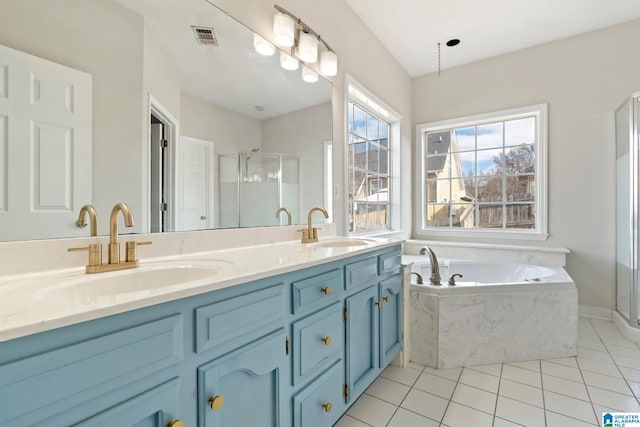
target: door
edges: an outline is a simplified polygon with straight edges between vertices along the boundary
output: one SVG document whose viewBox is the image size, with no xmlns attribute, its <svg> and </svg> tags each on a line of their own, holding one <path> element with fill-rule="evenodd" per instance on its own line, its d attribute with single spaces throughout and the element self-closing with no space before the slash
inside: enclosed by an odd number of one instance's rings
<svg viewBox="0 0 640 427">
<path fill-rule="evenodd" d="M 203 366 L 198 369 L 198 413 L 199 425 L 203 427 L 229 427 L 233 426 L 262 427 L 279 427 L 284 422 L 281 418 L 286 416 L 283 409 L 283 402 L 280 396 L 285 388 L 288 367 L 286 355 L 286 336 L 283 329 L 280 330 L 244 346 Z"/>
<path fill-rule="evenodd" d="M 401 275 L 397 275 L 383 281 L 379 284 L 380 292 L 380 357 L 381 369 L 387 366 L 399 353 L 402 347 L 402 328 L 403 324 L 402 320 L 403 316 L 402 297 L 402 282 Z"/>
<path fill-rule="evenodd" d="M 347 298 L 345 302 L 347 311 L 346 330 L 346 361 L 347 365 L 346 371 L 348 390 L 347 402 L 351 401 L 364 391 L 379 372 L 379 339 L 378 326 L 379 316 L 377 304 L 378 300 L 378 284 L 373 284 L 362 291 Z"/>
<path fill-rule="evenodd" d="M 164 125 L 153 116 L 150 125 L 150 221 L 150 230 L 152 233 L 165 231 L 165 224 L 166 210 L 164 207 L 164 171 L 165 157 L 164 153 L 167 147 L 165 146 L 166 140 L 164 136 Z"/>
<path fill-rule="evenodd" d="M 180 140 L 179 152 L 178 191 L 178 230 L 182 231 L 214 228 L 214 142 L 182 136 Z"/>
<path fill-rule="evenodd" d="M 75 222 L 81 206 L 92 201 L 92 78 L 89 74 L 12 49 L 0 45 L 0 234 L 3 240 L 19 240 L 65 236 L 87 236 L 87 231 L 76 227 Z"/>
</svg>

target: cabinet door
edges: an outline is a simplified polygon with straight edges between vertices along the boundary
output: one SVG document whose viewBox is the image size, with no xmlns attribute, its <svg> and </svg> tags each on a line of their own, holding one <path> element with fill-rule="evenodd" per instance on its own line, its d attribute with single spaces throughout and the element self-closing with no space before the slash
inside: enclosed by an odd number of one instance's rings
<svg viewBox="0 0 640 427">
<path fill-rule="evenodd" d="M 377 304 L 378 300 L 378 285 L 371 285 L 362 291 L 347 298 L 345 303 L 347 311 L 346 334 L 347 355 L 346 360 L 347 365 L 346 370 L 348 390 L 347 403 L 362 393 L 379 372 L 379 340 L 378 325 L 379 317 Z"/>
<path fill-rule="evenodd" d="M 199 368 L 198 369 L 198 403 L 199 425 L 210 427 L 250 426 L 255 427 L 277 427 L 281 425 L 281 418 L 283 411 L 280 393 L 285 387 L 286 363 L 286 335 L 283 328 L 275 332 L 248 344 Z"/>
<path fill-rule="evenodd" d="M 172 420 L 178 420 L 179 395 L 179 380 L 176 378 L 136 396 L 132 397 L 109 409 L 78 424 L 79 427 L 95 427 L 102 426 L 106 427 L 117 426 L 158 427 L 164 427 Z"/>
<path fill-rule="evenodd" d="M 380 360 L 382 369 L 389 364 L 397 354 L 401 351 L 402 345 L 402 318 L 403 314 L 402 295 L 402 282 L 401 275 L 397 275 L 383 281 L 379 284 L 381 305 L 380 310 Z"/>
</svg>

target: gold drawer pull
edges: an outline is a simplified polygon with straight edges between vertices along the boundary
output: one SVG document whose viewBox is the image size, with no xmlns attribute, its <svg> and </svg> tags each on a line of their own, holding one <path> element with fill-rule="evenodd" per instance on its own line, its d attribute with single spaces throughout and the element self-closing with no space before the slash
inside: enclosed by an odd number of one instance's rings
<svg viewBox="0 0 640 427">
<path fill-rule="evenodd" d="M 221 409 L 224 404 L 224 397 L 221 395 L 215 395 L 217 396 L 212 396 L 210 397 L 208 402 L 210 406 L 213 411 L 217 411 Z"/>
<path fill-rule="evenodd" d="M 384 298 L 383 296 L 383 300 L 386 302 L 389 302 L 390 301 L 390 297 L 389 296 L 385 296 Z"/>
<path fill-rule="evenodd" d="M 381 307 L 382 304 L 381 301 L 375 301 L 374 304 L 379 307 Z"/>
<path fill-rule="evenodd" d="M 323 403 L 322 406 L 324 409 L 326 413 L 331 412 L 332 408 L 332 404 L 329 402 L 325 402 L 327 403 Z"/>
<path fill-rule="evenodd" d="M 321 288 L 321 292 L 326 295 L 330 295 L 331 293 L 331 288 L 328 286 L 324 286 L 326 287 Z"/>
<path fill-rule="evenodd" d="M 322 337 L 321 340 L 326 346 L 329 346 L 331 344 L 332 340 L 330 336 L 326 336 L 328 337 Z"/>
<path fill-rule="evenodd" d="M 180 420 L 171 420 L 167 423 L 166 427 L 184 427 L 184 422 Z"/>
</svg>

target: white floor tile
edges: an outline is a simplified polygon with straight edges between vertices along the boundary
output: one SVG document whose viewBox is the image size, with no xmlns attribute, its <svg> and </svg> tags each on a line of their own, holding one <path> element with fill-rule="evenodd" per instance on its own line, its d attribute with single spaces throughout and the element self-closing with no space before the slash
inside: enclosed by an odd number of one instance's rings
<svg viewBox="0 0 640 427">
<path fill-rule="evenodd" d="M 579 349 L 580 347 L 584 348 L 591 349 L 593 350 L 606 352 L 607 348 L 599 341 L 588 340 L 580 338 L 578 338 L 578 342 L 577 342 Z"/>
<path fill-rule="evenodd" d="M 604 363 L 588 359 L 578 357 L 577 361 L 579 366 L 582 371 L 588 371 L 598 373 L 605 375 L 621 378 L 620 372 L 615 364 Z"/>
<path fill-rule="evenodd" d="M 539 372 L 532 371 L 509 365 L 503 365 L 502 377 L 507 379 L 525 384 L 536 387 L 541 387 L 541 376 Z"/>
<path fill-rule="evenodd" d="M 346 414 L 344 414 L 333 427 L 370 427 L 369 425 L 350 416 Z"/>
<path fill-rule="evenodd" d="M 440 369 L 436 369 L 428 367 L 425 367 L 423 372 L 428 373 L 444 378 L 454 381 L 457 381 L 463 368 Z"/>
<path fill-rule="evenodd" d="M 499 395 L 497 405 L 496 416 L 501 418 L 531 427 L 544 427 L 545 425 L 544 410 L 540 408 L 500 396 Z"/>
<path fill-rule="evenodd" d="M 496 417 L 495 416 L 493 427 L 518 427 L 522 425 L 523 424 L 517 424 L 513 422 Z"/>
<path fill-rule="evenodd" d="M 438 427 L 439 423 L 435 421 L 413 412 L 407 410 L 400 407 L 392 418 L 387 427 Z"/>
<path fill-rule="evenodd" d="M 362 394 L 349 410 L 347 412 L 348 415 L 374 427 L 384 427 L 389 421 L 396 410 L 396 406 L 367 394 Z"/>
<path fill-rule="evenodd" d="M 451 400 L 458 403 L 481 411 L 492 415 L 495 411 L 496 399 L 497 398 L 496 394 L 465 385 L 466 384 L 458 383 Z"/>
<path fill-rule="evenodd" d="M 632 369 L 631 368 L 619 367 L 620 372 L 621 372 L 625 379 L 629 381 L 640 382 L 640 370 Z"/>
<path fill-rule="evenodd" d="M 599 351 L 586 348 L 578 347 L 578 356 L 588 359 L 594 360 L 605 363 L 613 363 L 613 361 L 607 352 Z"/>
<path fill-rule="evenodd" d="M 486 365 L 481 365 L 471 366 L 467 368 L 470 369 L 498 377 L 500 377 L 502 368 L 502 364 L 490 364 Z"/>
<path fill-rule="evenodd" d="M 397 406 L 400 404 L 409 391 L 410 387 L 392 380 L 380 377 L 373 382 L 365 392 L 367 394 L 375 397 Z"/>
<path fill-rule="evenodd" d="M 591 386 L 587 386 L 591 400 L 593 403 L 616 409 L 620 411 L 629 412 L 640 412 L 640 406 L 636 398 L 622 394 L 609 391 Z"/>
<path fill-rule="evenodd" d="M 415 383 L 414 388 L 431 393 L 446 399 L 450 399 L 456 384 L 456 382 L 437 376 L 427 372 L 423 372 Z"/>
<path fill-rule="evenodd" d="M 609 352 L 613 355 L 628 356 L 626 357 L 640 358 L 640 349 L 634 348 L 636 349 L 626 347 L 622 347 L 615 345 L 611 344 L 606 347 Z"/>
<path fill-rule="evenodd" d="M 601 338 L 605 345 L 606 346 L 610 345 L 614 345 L 622 347 L 626 347 L 631 349 L 635 349 L 638 347 L 632 342 L 627 340 L 621 336 L 605 335 L 601 335 Z"/>
<path fill-rule="evenodd" d="M 421 371 L 425 368 L 425 366 L 414 362 L 409 362 L 407 365 L 407 367 L 413 369 Z"/>
<path fill-rule="evenodd" d="M 444 414 L 446 408 L 449 402 L 447 400 L 429 393 L 424 392 L 413 388 L 402 403 L 401 407 L 417 413 L 434 420 L 440 422 Z"/>
<path fill-rule="evenodd" d="M 460 377 L 459 382 L 464 384 L 478 388 L 493 393 L 497 393 L 498 389 L 499 382 L 499 378 L 492 375 L 487 374 L 470 369 L 464 368 Z"/>
<path fill-rule="evenodd" d="M 546 415 L 547 427 L 590 427 L 596 425 L 596 424 L 587 423 L 583 421 L 568 417 L 563 415 L 548 411 L 546 411 Z"/>
<path fill-rule="evenodd" d="M 540 363 L 548 362 L 551 363 L 559 364 L 565 366 L 571 367 L 578 368 L 578 365 L 575 357 L 567 357 L 565 358 L 560 358 L 546 359 Z"/>
<path fill-rule="evenodd" d="M 539 388 L 516 382 L 503 378 L 502 377 L 500 384 L 499 395 L 515 400 L 542 408 L 543 408 L 543 401 L 542 390 Z"/>
<path fill-rule="evenodd" d="M 595 425 L 596 421 L 591 403 L 589 402 L 545 390 L 544 393 L 545 403 L 545 407 L 547 410 L 581 420 Z"/>
<path fill-rule="evenodd" d="M 393 380 L 405 385 L 412 386 L 420 375 L 420 371 L 410 368 L 404 368 L 393 366 L 389 366 L 382 372 L 381 376 L 385 378 Z"/>
<path fill-rule="evenodd" d="M 623 394 L 633 395 L 631 390 L 627 384 L 625 380 L 591 372 L 587 371 L 584 371 L 583 374 L 586 384 L 596 387 Z"/>
<path fill-rule="evenodd" d="M 514 366 L 525 369 L 537 372 L 540 372 L 540 360 L 531 360 L 533 361 L 513 362 L 509 362 L 508 364 L 512 366 Z"/>
<path fill-rule="evenodd" d="M 542 368 L 542 373 L 547 375 L 554 376 L 562 378 L 576 382 L 583 382 L 582 377 L 580 371 L 577 367 L 571 367 L 548 362 L 544 360 L 541 362 Z"/>
<path fill-rule="evenodd" d="M 596 413 L 596 417 L 598 421 L 598 425 L 602 426 L 603 424 L 603 414 L 609 412 L 615 412 L 618 410 L 611 408 L 610 408 L 595 404 L 593 404 L 594 412 Z"/>
<path fill-rule="evenodd" d="M 465 406 L 452 402 L 448 406 L 442 423 L 450 427 L 469 427 L 471 424 L 475 427 L 492 427 L 493 420 L 493 416 L 487 414 Z"/>
<path fill-rule="evenodd" d="M 636 382 L 629 381 L 628 383 L 633 392 L 636 397 L 636 398 L 640 398 L 640 383 Z"/>
<path fill-rule="evenodd" d="M 630 368 L 640 370 L 640 359 L 635 358 L 626 356 L 614 355 L 613 354 L 613 359 L 618 366 Z"/>
<path fill-rule="evenodd" d="M 589 397 L 585 385 L 582 383 L 575 382 L 561 378 L 548 375 L 543 375 L 543 386 L 545 391 L 550 391 L 586 401 L 589 401 Z"/>
</svg>

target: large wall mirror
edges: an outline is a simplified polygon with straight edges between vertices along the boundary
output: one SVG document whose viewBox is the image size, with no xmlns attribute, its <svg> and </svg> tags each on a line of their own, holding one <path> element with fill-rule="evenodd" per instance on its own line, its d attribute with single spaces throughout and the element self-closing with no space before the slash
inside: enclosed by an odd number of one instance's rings
<svg viewBox="0 0 640 427">
<path fill-rule="evenodd" d="M 133 232 L 149 232 L 280 225 L 288 223 L 286 211 L 276 218 L 279 208 L 288 208 L 293 224 L 306 222 L 306 213 L 311 207 L 330 205 L 330 160 L 332 134 L 331 83 L 321 77 L 315 82 L 303 81 L 300 68 L 291 72 L 280 67 L 280 51 L 268 57 L 255 51 L 253 32 L 205 0 L 4 0 L 0 17 L 0 241 L 88 236 L 88 231 L 74 225 L 81 206 L 92 203 L 99 214 L 99 234 L 107 234 L 111 207 L 122 200 L 131 206 L 136 222 Z"/>
</svg>

